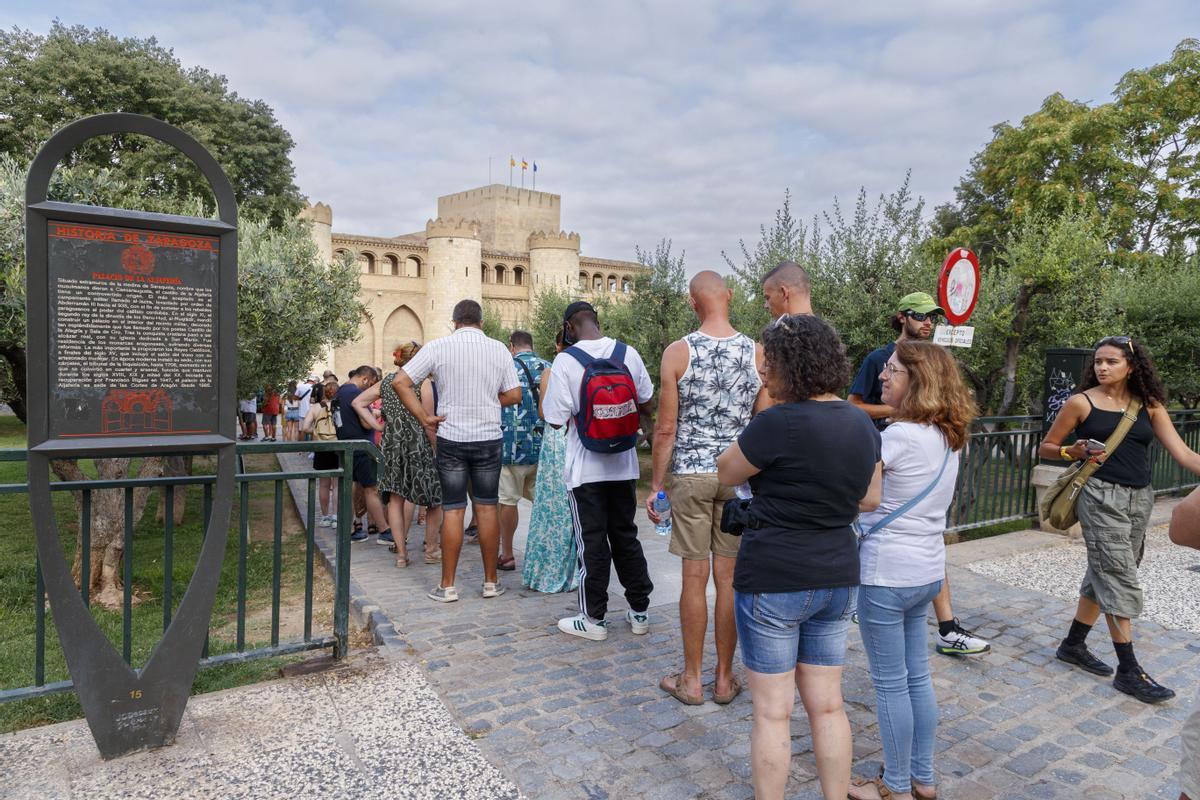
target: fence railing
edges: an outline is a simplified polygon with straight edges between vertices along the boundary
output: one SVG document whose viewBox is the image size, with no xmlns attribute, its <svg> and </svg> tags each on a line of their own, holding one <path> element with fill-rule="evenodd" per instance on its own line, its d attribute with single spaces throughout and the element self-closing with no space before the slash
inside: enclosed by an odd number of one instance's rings
<svg viewBox="0 0 1200 800">
<path fill-rule="evenodd" d="M 948 516 L 948 531 L 958 532 L 1037 517 L 1035 492 L 1032 483 L 1032 472 L 1038 461 L 1037 452 L 1044 434 L 1041 416 L 1011 416 L 1007 417 L 983 417 L 976 420 L 968 445 L 960 454 L 959 473 L 954 497 Z M 1152 484 L 1156 494 L 1176 492 L 1200 485 L 1200 478 L 1183 470 L 1156 440 L 1151 446 Z M 1200 410 L 1173 410 L 1168 413 L 1185 442 L 1194 450 L 1200 451 Z"/>
<path fill-rule="evenodd" d="M 213 626 L 204 647 L 201 668 L 328 648 L 337 660 L 348 653 L 350 582 L 350 526 L 352 518 L 352 454 L 361 449 L 378 459 L 378 450 L 367 441 L 237 443 L 237 528 L 230 531 L 217 607 L 232 604 L 234 630 L 231 641 L 223 637 L 210 654 Z M 135 591 L 151 594 L 161 590 L 162 628 L 165 632 L 182 588 L 175 586 L 175 570 L 191 566 L 176 559 L 180 540 L 173 521 L 177 487 L 202 487 L 202 508 L 199 532 L 191 531 L 192 538 L 203 538 L 212 510 L 214 475 L 196 474 L 183 476 L 52 482 L 51 491 L 77 494 L 80 590 L 84 605 L 90 605 L 93 506 L 96 491 L 123 490 L 123 581 L 120 617 L 120 648 L 125 662 L 134 665 L 135 638 L 134 623 Z M 281 634 L 285 552 L 284 511 L 292 498 L 284 482 L 301 479 L 307 483 L 307 515 L 302 521 L 304 538 L 302 555 L 303 616 L 297 634 L 285 639 Z M 319 479 L 332 479 L 337 485 L 337 511 L 331 624 L 328 630 L 314 632 L 314 589 L 316 582 L 317 487 Z M 47 636 L 58 646 L 47 616 L 47 601 L 39 562 L 33 574 L 34 660 L 29 686 L 0 689 L 0 703 L 71 690 L 70 679 L 47 681 Z M 246 471 L 245 456 L 316 451 L 336 451 L 339 468 L 325 471 Z M 135 535 L 134 490 L 142 487 L 161 490 L 163 502 L 161 542 Z M 264 483 L 274 484 L 269 558 L 251 543 L 251 487 Z M 248 595 L 248 571 L 253 563 L 255 571 L 269 571 L 269 633 L 256 642 L 248 633 L 247 619 L 264 611 Z M 161 586 L 135 585 L 135 567 L 141 548 L 161 559 Z M 115 613 L 93 612 L 116 644 Z M 1 449 L 0 462 L 24 462 L 27 454 L 23 449 Z M 28 493 L 27 482 L 0 484 L 0 494 Z M 138 652 L 148 658 L 152 643 L 139 642 Z M 194 556 L 199 544 L 193 540 L 187 550 Z M 289 566 L 296 567 L 289 542 Z M 70 546 L 65 553 L 69 560 L 76 552 Z M 232 573 L 232 588 L 225 572 Z"/>
</svg>

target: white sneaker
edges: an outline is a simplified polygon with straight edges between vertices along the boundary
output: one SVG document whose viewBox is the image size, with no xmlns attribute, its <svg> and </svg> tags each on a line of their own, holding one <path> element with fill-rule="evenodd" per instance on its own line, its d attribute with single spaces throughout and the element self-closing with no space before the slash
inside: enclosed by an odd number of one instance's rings
<svg viewBox="0 0 1200 800">
<path fill-rule="evenodd" d="M 427 593 L 427 597 L 437 602 L 446 603 L 455 602 L 459 599 L 456 587 L 443 587 L 439 585 Z"/>
<path fill-rule="evenodd" d="M 649 625 L 648 612 L 636 612 L 631 609 L 626 612 L 626 620 L 629 624 L 633 634 L 642 635 L 648 633 L 649 629 Z"/>
<path fill-rule="evenodd" d="M 320 527 L 330 528 L 331 527 L 336 527 L 337 521 L 336 516 L 330 515 L 325 515 L 320 518 Z"/>
<path fill-rule="evenodd" d="M 482 585 L 482 598 L 494 598 L 503 594 L 507 590 L 497 582 L 488 582 L 484 581 Z"/>
<path fill-rule="evenodd" d="M 972 632 L 961 627 L 955 618 L 954 623 L 955 627 L 949 634 L 944 636 L 939 633 L 937 637 L 936 651 L 941 654 L 948 655 L 976 655 L 990 651 L 990 644 L 977 636 Z"/>
<path fill-rule="evenodd" d="M 559 630 L 568 634 L 595 641 L 601 641 L 606 639 L 608 634 L 607 624 L 605 620 L 594 622 L 581 614 L 573 617 L 562 618 L 558 622 Z"/>
</svg>

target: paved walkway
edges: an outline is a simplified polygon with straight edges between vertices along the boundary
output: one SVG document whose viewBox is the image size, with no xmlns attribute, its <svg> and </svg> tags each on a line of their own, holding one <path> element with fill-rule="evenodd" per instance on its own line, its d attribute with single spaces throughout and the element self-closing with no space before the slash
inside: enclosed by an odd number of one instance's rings
<svg viewBox="0 0 1200 800">
<path fill-rule="evenodd" d="M 460 603 L 439 606 L 423 596 L 439 577 L 435 565 L 395 569 L 392 555 L 372 542 L 353 546 L 352 577 L 357 604 L 383 647 L 334 672 L 196 697 L 189 707 L 178 746 L 113 762 L 100 762 L 81 721 L 0 737 L 0 797 L 137 797 L 512 798 L 702 798 L 749 798 L 751 703 L 747 692 L 729 706 L 683 706 L 657 689 L 658 679 L 680 666 L 677 563 L 643 518 L 642 537 L 656 584 L 650 635 L 635 637 L 621 621 L 624 599 L 612 596 L 613 627 L 606 642 L 588 642 L 559 634 L 554 621 L 575 611 L 574 595 L 541 595 L 519 588 L 519 572 L 502 578 L 510 591 L 499 599 L 483 600 L 475 590 L 482 578 L 477 548 L 466 547 L 460 573 Z M 993 641 L 995 652 L 971 660 L 933 656 L 940 715 L 937 762 L 941 798 L 1058 798 L 1105 800 L 1177 798 L 1178 728 L 1190 709 L 1200 672 L 1200 644 L 1193 633 L 1149 621 L 1139 624 L 1139 656 L 1158 680 L 1182 691 L 1175 702 L 1151 708 L 1115 692 L 1107 681 L 1071 669 L 1053 659 L 1053 650 L 1073 612 L 1073 603 L 979 574 L 962 566 L 1072 545 L 1049 534 L 1025 532 L 949 548 L 956 611 L 966 624 Z M 860 638 L 852 631 L 844 684 L 859 774 L 874 773 L 880 758 L 874 701 Z M 819 798 L 807 720 L 798 706 L 792 726 L 793 753 L 788 798 Z M 1107 636 L 1098 631 L 1092 644 L 1108 657 Z M 416 528 L 409 544 L 416 554 L 422 533 Z"/>
<path fill-rule="evenodd" d="M 749 798 L 751 705 L 748 691 L 729 706 L 684 706 L 657 689 L 658 679 L 682 665 L 677 609 L 679 564 L 642 516 L 641 535 L 656 586 L 651 603 L 652 633 L 635 637 L 621 620 L 626 605 L 614 576 L 610 606 L 610 636 L 605 642 L 587 642 L 557 632 L 555 620 L 576 611 L 576 595 L 542 595 L 520 587 L 520 573 L 500 573 L 508 593 L 486 601 L 476 591 L 482 579 L 478 549 L 467 545 L 459 568 L 460 602 L 444 606 L 425 599 L 425 591 L 438 583 L 439 567 L 420 564 L 397 570 L 387 549 L 368 542 L 353 546 L 352 574 L 359 590 L 383 613 L 387 641 L 409 648 L 454 716 L 490 760 L 530 798 Z M 1139 625 L 1139 657 L 1162 683 L 1180 689 L 1180 699 L 1160 707 L 1146 706 L 1113 690 L 1110 683 L 1057 663 L 1052 652 L 1074 612 L 1072 603 L 993 580 L 957 565 L 1028 549 L 1071 546 L 1052 534 L 1031 533 L 951 546 L 951 578 L 957 615 L 994 643 L 994 652 L 971 660 L 932 655 L 941 716 L 937 743 L 942 798 L 1094 798 L 1101 800 L 1177 798 L 1178 730 L 1191 705 L 1200 670 L 1200 645 L 1193 634 L 1148 622 Z M 843 689 L 854 734 L 857 773 L 873 774 L 881 759 L 873 696 L 860 636 L 852 631 Z M 792 727 L 794 754 L 788 798 L 820 798 L 806 717 L 798 703 Z M 1097 651 L 1111 657 L 1105 633 L 1092 634 Z M 414 527 L 409 552 L 418 554 L 423 531 Z M 709 639 L 706 664 L 715 659 Z M 518 563 L 524 533 L 518 532 Z"/>
</svg>

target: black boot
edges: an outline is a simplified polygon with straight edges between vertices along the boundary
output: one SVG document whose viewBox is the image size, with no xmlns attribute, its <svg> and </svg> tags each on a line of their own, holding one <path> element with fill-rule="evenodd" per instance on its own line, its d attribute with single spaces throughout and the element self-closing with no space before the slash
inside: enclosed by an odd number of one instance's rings
<svg viewBox="0 0 1200 800">
<path fill-rule="evenodd" d="M 1118 669 L 1113 684 L 1117 690 L 1130 695 L 1142 702 L 1150 704 L 1159 703 L 1174 698 L 1176 693 L 1172 690 L 1157 683 L 1142 668 L 1138 667 L 1133 670 Z"/>
<path fill-rule="evenodd" d="M 1056 656 L 1059 660 L 1075 665 L 1088 672 L 1105 677 L 1113 675 L 1114 669 L 1099 658 L 1088 649 L 1085 643 L 1069 644 L 1064 640 L 1059 646 L 1056 652 Z"/>
</svg>

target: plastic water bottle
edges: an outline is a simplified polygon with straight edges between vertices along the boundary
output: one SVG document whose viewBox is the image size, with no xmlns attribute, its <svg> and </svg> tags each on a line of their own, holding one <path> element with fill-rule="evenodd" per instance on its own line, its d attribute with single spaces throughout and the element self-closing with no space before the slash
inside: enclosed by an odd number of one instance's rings
<svg viewBox="0 0 1200 800">
<path fill-rule="evenodd" d="M 652 504 L 654 511 L 659 515 L 660 519 L 655 528 L 657 534 L 665 536 L 670 535 L 672 528 L 670 503 L 664 491 L 659 491 L 656 496 Z"/>
<path fill-rule="evenodd" d="M 744 500 L 749 500 L 753 498 L 753 493 L 748 481 L 735 487 L 735 493 L 738 498 Z"/>
</svg>

